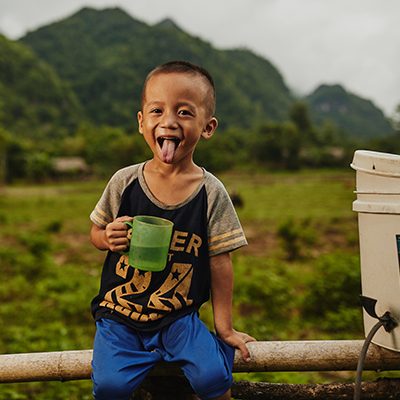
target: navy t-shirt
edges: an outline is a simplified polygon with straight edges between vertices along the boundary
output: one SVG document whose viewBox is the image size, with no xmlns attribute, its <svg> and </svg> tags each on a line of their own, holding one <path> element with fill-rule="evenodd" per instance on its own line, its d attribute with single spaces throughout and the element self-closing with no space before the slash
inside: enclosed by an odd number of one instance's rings
<svg viewBox="0 0 400 400">
<path fill-rule="evenodd" d="M 151 215 L 171 220 L 174 224 L 166 268 L 159 272 L 142 271 L 129 265 L 128 256 L 109 251 L 104 262 L 99 293 L 92 301 L 92 311 L 95 319 L 106 317 L 122 322 L 135 329 L 143 331 L 157 330 L 179 317 L 196 310 L 209 299 L 210 285 L 210 273 L 209 258 L 214 255 L 233 250 L 247 243 L 235 211 L 227 193 L 220 181 L 205 170 L 202 182 L 192 195 L 181 204 L 170 206 L 159 202 L 152 194 L 146 184 L 143 173 L 144 163 L 122 169 L 112 177 L 91 216 L 92 222 L 102 228 L 117 217 L 122 216 Z"/>
</svg>

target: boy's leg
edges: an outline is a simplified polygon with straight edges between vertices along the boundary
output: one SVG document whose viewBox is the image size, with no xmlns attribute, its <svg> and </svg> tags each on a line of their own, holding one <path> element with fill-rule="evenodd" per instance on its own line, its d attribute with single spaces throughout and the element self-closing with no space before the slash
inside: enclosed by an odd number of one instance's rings
<svg viewBox="0 0 400 400">
<path fill-rule="evenodd" d="M 144 349 L 141 341 L 134 331 L 122 324 L 108 319 L 102 319 L 96 322 L 97 329 L 94 342 L 94 346 L 92 366 L 93 395 L 96 400 L 126 400 L 130 399 L 133 392 L 139 385 L 156 362 L 161 359 L 159 352 L 149 352 Z"/>
<path fill-rule="evenodd" d="M 232 383 L 232 373 L 234 354 L 234 349 L 230 346 L 226 344 L 209 331 L 202 321 L 198 318 L 197 313 L 193 313 L 178 320 L 173 323 L 164 330 L 162 334 L 163 346 L 167 353 L 164 357 L 166 361 L 177 361 L 182 363 L 182 369 L 189 381 L 193 389 L 201 399 L 230 399 L 230 387 Z"/>
<path fill-rule="evenodd" d="M 231 392 L 229 389 L 228 391 L 223 394 L 223 395 L 213 399 L 214 400 L 230 400 L 231 398 Z"/>
<path fill-rule="evenodd" d="M 218 397 L 211 400 L 230 400 L 231 398 L 231 392 L 229 389 L 226 393 L 221 396 Z M 186 400 L 202 400 L 196 395 L 192 395 Z"/>
</svg>

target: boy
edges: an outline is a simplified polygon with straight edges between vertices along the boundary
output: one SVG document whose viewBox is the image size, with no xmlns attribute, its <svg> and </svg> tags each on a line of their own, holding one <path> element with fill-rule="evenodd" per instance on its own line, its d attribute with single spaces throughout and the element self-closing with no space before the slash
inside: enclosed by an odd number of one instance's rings
<svg viewBox="0 0 400 400">
<path fill-rule="evenodd" d="M 94 345 L 93 368 L 94 395 L 97 400 L 117 400 L 128 399 L 154 365 L 160 360 L 179 362 L 195 393 L 203 399 L 230 399 L 234 348 L 238 348 L 246 361 L 250 356 L 245 343 L 256 339 L 233 329 L 231 315 L 233 282 L 230 252 L 246 244 L 246 240 L 229 197 L 221 183 L 212 175 L 193 162 L 193 154 L 198 140 L 211 138 L 218 124 L 215 116 L 215 90 L 212 78 L 204 68 L 182 61 L 175 61 L 161 65 L 150 72 L 145 81 L 142 94 L 142 107 L 137 116 L 140 131 L 154 155 L 149 161 L 122 169 L 113 176 L 91 215 L 91 242 L 99 249 L 108 251 L 103 270 L 99 295 L 91 302 L 97 328 Z M 127 257 L 121 254 L 129 244 L 127 222 L 139 214 L 162 217 L 175 222 L 166 269 L 160 272 L 144 272 L 129 266 Z M 215 330 L 218 337 L 210 333 L 198 317 L 198 309 L 209 297 L 211 291 Z"/>
</svg>

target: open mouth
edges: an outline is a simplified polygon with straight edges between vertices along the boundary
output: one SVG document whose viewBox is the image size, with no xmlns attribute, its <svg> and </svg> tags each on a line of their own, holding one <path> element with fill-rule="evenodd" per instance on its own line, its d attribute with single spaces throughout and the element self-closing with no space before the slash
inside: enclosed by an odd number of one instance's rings
<svg viewBox="0 0 400 400">
<path fill-rule="evenodd" d="M 179 138 L 175 137 L 158 137 L 157 140 L 158 143 L 161 148 L 163 148 L 164 142 L 167 141 L 172 141 L 176 148 L 178 146 L 181 140 Z"/>
<path fill-rule="evenodd" d="M 179 138 L 170 136 L 161 136 L 157 138 L 157 141 L 160 147 L 163 161 L 167 163 L 171 163 L 172 162 L 174 158 L 175 152 L 181 141 Z"/>
</svg>

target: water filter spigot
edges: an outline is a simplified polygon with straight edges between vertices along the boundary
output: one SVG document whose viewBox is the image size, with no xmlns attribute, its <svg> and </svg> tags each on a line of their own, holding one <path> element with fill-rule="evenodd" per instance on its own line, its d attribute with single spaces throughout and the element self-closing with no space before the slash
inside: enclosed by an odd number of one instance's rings
<svg viewBox="0 0 400 400">
<path fill-rule="evenodd" d="M 392 317 L 390 312 L 386 311 L 382 316 L 378 316 L 376 312 L 376 308 L 377 300 L 366 296 L 361 295 L 360 298 L 362 306 L 369 315 L 374 318 L 380 321 L 386 332 L 391 332 L 398 324 L 396 320 Z"/>
</svg>

